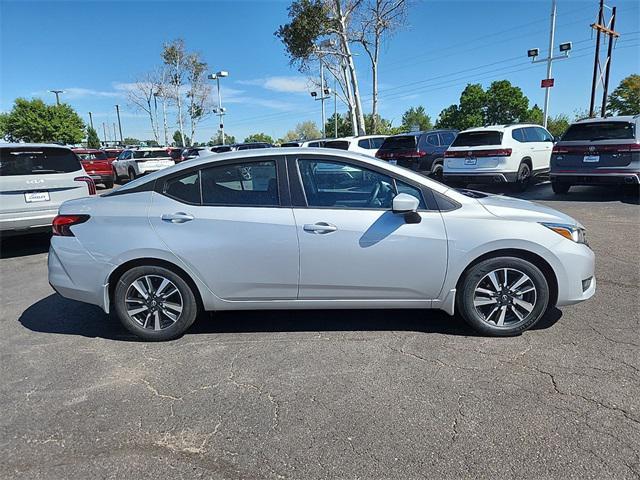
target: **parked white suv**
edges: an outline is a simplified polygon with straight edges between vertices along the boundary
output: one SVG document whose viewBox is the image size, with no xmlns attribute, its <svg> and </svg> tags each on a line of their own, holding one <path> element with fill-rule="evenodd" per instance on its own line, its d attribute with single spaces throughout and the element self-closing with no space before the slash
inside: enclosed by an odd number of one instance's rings
<svg viewBox="0 0 640 480">
<path fill-rule="evenodd" d="M 175 163 L 171 156 L 170 152 L 163 148 L 133 148 L 124 150 L 112 164 L 114 175 L 116 181 L 123 177 L 127 177 L 132 180 L 143 174 L 159 170 L 174 165 Z"/>
<path fill-rule="evenodd" d="M 364 154 L 370 156 L 375 157 L 378 150 L 382 145 L 387 137 L 386 135 L 365 135 L 367 136 L 345 137 L 326 141 L 324 147 L 351 151 Z"/>
<path fill-rule="evenodd" d="M 468 129 L 460 132 L 446 152 L 443 173 L 444 181 L 462 185 L 484 183 L 512 183 L 518 191 L 524 191 L 533 177 L 549 171 L 551 154 L 554 141 L 553 136 L 542 126 L 530 124 L 513 124 L 509 125 L 497 125 Z"/>
</svg>

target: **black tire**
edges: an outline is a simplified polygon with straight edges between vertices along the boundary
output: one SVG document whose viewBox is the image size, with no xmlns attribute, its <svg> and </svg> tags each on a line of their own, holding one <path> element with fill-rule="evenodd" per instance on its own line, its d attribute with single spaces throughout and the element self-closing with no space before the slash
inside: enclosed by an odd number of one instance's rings
<svg viewBox="0 0 640 480">
<path fill-rule="evenodd" d="M 564 194 L 568 193 L 571 186 L 571 184 L 562 182 L 554 181 L 552 181 L 551 184 L 552 189 L 555 194 Z"/>
<path fill-rule="evenodd" d="M 492 336 L 511 336 L 520 334 L 535 325 L 546 312 L 550 297 L 548 282 L 540 269 L 528 261 L 515 257 L 498 257 L 485 260 L 471 267 L 460 282 L 456 298 L 456 305 L 464 320 L 474 329 L 482 334 Z M 514 286 L 521 277 L 517 274 L 523 274 L 529 279 L 517 289 L 524 291 L 532 286 L 536 289 L 521 295 L 510 294 L 502 285 L 503 281 L 504 269 L 508 270 L 508 286 Z M 495 290 L 489 277 L 492 272 L 496 272 L 498 283 L 503 290 L 494 297 L 477 292 L 476 288 L 483 290 Z M 529 312 L 515 302 L 519 300 L 521 304 L 534 305 Z M 475 306 L 474 301 L 485 301 L 485 305 Z M 498 326 L 501 316 L 503 320 L 503 326 Z"/>
<path fill-rule="evenodd" d="M 628 185 L 623 185 L 623 192 L 624 196 L 635 198 L 636 197 L 640 197 L 640 185 L 634 184 L 626 184 Z"/>
<path fill-rule="evenodd" d="M 527 162 L 522 161 L 520 164 L 517 175 L 515 183 L 513 185 L 513 190 L 517 192 L 524 192 L 528 187 L 531 181 L 532 174 L 531 169 Z"/>
<path fill-rule="evenodd" d="M 181 276 L 170 270 L 159 266 L 139 266 L 131 269 L 124 273 L 118 281 L 114 292 L 113 301 L 114 310 L 124 327 L 133 334 L 147 341 L 163 341 L 175 339 L 180 336 L 193 324 L 199 312 L 198 302 L 193 291 Z M 132 284 L 139 280 L 146 283 L 145 276 L 151 279 L 151 289 L 144 283 L 145 291 L 151 293 L 145 301 L 141 295 L 127 302 L 128 298 L 139 295 Z M 168 293 L 173 285 L 178 293 L 173 293 L 163 300 L 163 295 L 157 295 L 164 278 L 171 284 L 163 290 Z M 139 305 L 147 308 L 144 312 L 134 315 L 127 311 L 127 305 Z M 175 305 L 181 305 L 182 309 L 175 320 L 162 313 L 168 311 L 175 316 Z M 142 322 L 147 313 L 152 316 L 146 318 L 144 325 Z M 151 302 L 157 299 L 157 306 L 152 306 Z M 167 303 L 172 304 L 171 310 L 167 307 Z M 156 325 L 156 311 L 158 320 L 158 325 Z"/>
<path fill-rule="evenodd" d="M 430 177 L 440 182 L 444 181 L 443 180 L 443 167 L 442 160 L 438 159 L 436 159 L 433 166 L 432 167 Z"/>
<path fill-rule="evenodd" d="M 128 173 L 128 177 L 129 181 L 132 181 L 136 179 L 137 177 L 137 176 L 134 169 L 133 168 L 129 168 Z"/>
<path fill-rule="evenodd" d="M 114 187 L 114 182 L 112 179 L 111 181 L 107 181 L 103 182 L 104 185 L 106 189 L 110 189 Z"/>
</svg>

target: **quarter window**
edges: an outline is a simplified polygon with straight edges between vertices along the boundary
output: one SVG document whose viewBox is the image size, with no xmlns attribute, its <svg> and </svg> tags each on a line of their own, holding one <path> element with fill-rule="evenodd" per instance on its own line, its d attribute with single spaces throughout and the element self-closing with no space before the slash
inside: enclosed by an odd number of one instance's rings
<svg viewBox="0 0 640 480">
<path fill-rule="evenodd" d="M 372 149 L 379 149 L 385 141 L 385 137 L 376 137 L 374 138 L 370 138 L 370 144 Z"/>
<path fill-rule="evenodd" d="M 370 149 L 370 146 L 369 139 L 362 139 L 358 141 L 358 146 L 361 148 L 366 149 Z"/>
<path fill-rule="evenodd" d="M 434 134 L 429 134 L 426 139 L 427 143 L 433 146 L 439 146 L 438 137 L 438 136 Z"/>
<path fill-rule="evenodd" d="M 206 205 L 247 206 L 276 206 L 280 205 L 278 189 L 278 184 L 275 161 L 262 161 L 260 162 L 252 162 L 231 164 L 203 169 L 201 173 L 202 203 Z"/>
<path fill-rule="evenodd" d="M 404 192 L 415 196 L 421 200 L 421 209 L 425 206 L 419 190 L 402 182 L 395 182 L 392 177 L 351 164 L 336 161 L 303 159 L 298 161 L 299 168 L 308 206 L 313 207 L 360 209 L 391 209 L 393 199 L 398 192 Z"/>
<path fill-rule="evenodd" d="M 441 144 L 441 145 L 446 146 L 450 145 L 455 139 L 455 134 L 454 134 L 450 132 L 439 133 Z"/>
<path fill-rule="evenodd" d="M 524 130 L 520 128 L 512 130 L 512 138 L 517 141 L 520 142 L 526 142 L 525 136 L 524 134 Z"/>
</svg>

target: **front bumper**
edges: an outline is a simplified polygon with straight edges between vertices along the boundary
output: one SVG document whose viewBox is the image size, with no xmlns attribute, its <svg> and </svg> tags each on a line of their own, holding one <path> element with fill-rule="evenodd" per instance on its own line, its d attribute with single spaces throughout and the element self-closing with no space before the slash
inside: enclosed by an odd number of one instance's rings
<svg viewBox="0 0 640 480">
<path fill-rule="evenodd" d="M 557 305 L 560 306 L 572 305 L 586 300 L 592 297 L 595 293 L 596 288 L 595 267 L 595 254 L 588 246 L 572 242 L 568 240 L 562 240 L 553 251 L 560 263 L 560 268 L 554 268 L 558 283 L 558 292 Z"/>
<path fill-rule="evenodd" d="M 446 170 L 443 174 L 444 181 L 459 182 L 471 184 L 481 184 L 504 183 L 514 183 L 517 179 L 517 172 L 500 172 L 456 173 L 446 172 Z"/>
<path fill-rule="evenodd" d="M 636 172 L 613 171 L 609 172 L 589 172 L 572 171 L 568 172 L 550 172 L 550 178 L 551 182 L 566 183 L 573 185 L 636 185 L 640 184 L 640 173 Z"/>
</svg>

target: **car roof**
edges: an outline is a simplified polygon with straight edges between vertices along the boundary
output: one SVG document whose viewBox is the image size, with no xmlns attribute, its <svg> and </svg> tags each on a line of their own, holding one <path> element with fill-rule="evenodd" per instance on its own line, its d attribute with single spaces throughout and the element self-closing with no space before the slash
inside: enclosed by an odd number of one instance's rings
<svg viewBox="0 0 640 480">
<path fill-rule="evenodd" d="M 430 134 L 443 132 L 458 132 L 458 130 L 454 129 L 432 129 L 430 130 L 426 130 L 410 132 L 405 132 L 389 136 L 389 138 L 393 137 L 410 136 L 415 136 L 425 134 Z"/>
<path fill-rule="evenodd" d="M 63 148 L 71 150 L 71 148 L 65 145 L 46 143 L 0 143 L 0 148 L 27 148 L 31 147 L 36 148 Z"/>
<path fill-rule="evenodd" d="M 475 132 L 486 131 L 491 131 L 504 130 L 512 128 L 534 127 L 538 127 L 545 128 L 540 125 L 529 123 L 513 123 L 511 124 L 502 124 L 490 125 L 479 127 L 475 127 L 463 130 L 463 131 L 459 133 Z"/>
<path fill-rule="evenodd" d="M 640 118 L 640 115 L 626 115 L 624 116 L 600 117 L 588 118 L 580 119 L 572 123 L 596 123 L 606 121 L 634 122 Z"/>
</svg>

